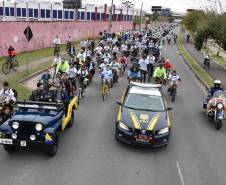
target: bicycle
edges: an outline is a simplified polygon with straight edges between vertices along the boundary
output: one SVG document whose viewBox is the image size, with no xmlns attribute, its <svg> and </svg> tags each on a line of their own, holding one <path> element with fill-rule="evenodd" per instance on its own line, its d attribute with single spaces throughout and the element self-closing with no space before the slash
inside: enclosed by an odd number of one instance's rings
<svg viewBox="0 0 226 185">
<path fill-rule="evenodd" d="M 4 74 L 8 74 L 12 68 L 14 71 L 17 71 L 19 67 L 19 64 L 16 58 L 9 58 L 9 56 L 3 64 L 2 69 L 2 70 Z"/>
<path fill-rule="evenodd" d="M 85 79 L 80 81 L 80 85 L 79 89 L 78 94 L 79 99 L 83 97 L 84 97 L 85 91 L 85 86 L 87 86 L 88 80 L 86 77 Z"/>
<path fill-rule="evenodd" d="M 172 102 L 176 101 L 175 100 L 177 90 L 177 86 L 176 82 L 174 82 L 170 89 L 170 94 Z"/>
<path fill-rule="evenodd" d="M 106 97 L 109 93 L 110 89 L 108 84 L 107 81 L 105 81 L 102 86 L 102 97 L 104 102 L 106 98 Z"/>
</svg>

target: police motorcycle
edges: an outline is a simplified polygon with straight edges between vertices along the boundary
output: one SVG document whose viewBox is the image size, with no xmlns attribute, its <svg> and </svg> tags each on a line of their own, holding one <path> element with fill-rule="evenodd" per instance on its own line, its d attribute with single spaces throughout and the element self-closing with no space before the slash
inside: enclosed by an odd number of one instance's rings
<svg viewBox="0 0 226 185">
<path fill-rule="evenodd" d="M 205 112 L 209 119 L 210 119 L 214 121 L 215 128 L 218 130 L 220 130 L 224 121 L 225 117 L 226 107 L 226 91 L 219 90 L 214 93 L 212 97 L 208 96 L 208 97 L 204 99 L 203 106 L 203 108 Z"/>
</svg>

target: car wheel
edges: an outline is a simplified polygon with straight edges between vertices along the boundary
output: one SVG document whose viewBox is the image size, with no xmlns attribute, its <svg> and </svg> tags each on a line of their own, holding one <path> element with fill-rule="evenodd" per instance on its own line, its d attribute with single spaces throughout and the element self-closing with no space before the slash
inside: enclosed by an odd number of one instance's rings
<svg viewBox="0 0 226 185">
<path fill-rule="evenodd" d="M 55 155 L 57 152 L 58 151 L 59 137 L 57 134 L 54 138 L 53 143 L 54 144 L 48 145 L 48 155 L 51 157 L 55 156 Z"/>
<path fill-rule="evenodd" d="M 8 152 L 9 153 L 14 153 L 16 150 L 16 146 L 12 145 L 4 145 L 4 150 Z"/>
<path fill-rule="evenodd" d="M 74 122 L 74 110 L 72 110 L 72 113 L 71 118 L 67 126 L 67 128 L 71 128 L 73 126 Z"/>
</svg>

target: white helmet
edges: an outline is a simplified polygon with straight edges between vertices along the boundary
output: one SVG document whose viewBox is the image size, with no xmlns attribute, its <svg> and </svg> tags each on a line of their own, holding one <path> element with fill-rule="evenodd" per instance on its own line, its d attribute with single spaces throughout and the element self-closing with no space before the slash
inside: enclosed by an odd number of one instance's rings
<svg viewBox="0 0 226 185">
<path fill-rule="evenodd" d="M 221 85 L 221 80 L 215 80 L 214 83 L 215 84 L 217 85 Z"/>
</svg>

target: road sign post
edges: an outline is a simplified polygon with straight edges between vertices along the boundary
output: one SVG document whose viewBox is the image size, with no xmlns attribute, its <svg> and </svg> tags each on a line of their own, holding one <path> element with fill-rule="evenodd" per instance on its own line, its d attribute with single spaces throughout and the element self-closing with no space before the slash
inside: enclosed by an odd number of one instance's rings
<svg viewBox="0 0 226 185">
<path fill-rule="evenodd" d="M 24 34 L 27 40 L 27 47 L 26 58 L 27 72 L 28 74 L 28 62 L 29 48 L 29 41 L 32 39 L 33 35 L 32 31 L 30 27 L 31 26 L 27 26 L 25 30 L 24 29 Z"/>
</svg>

